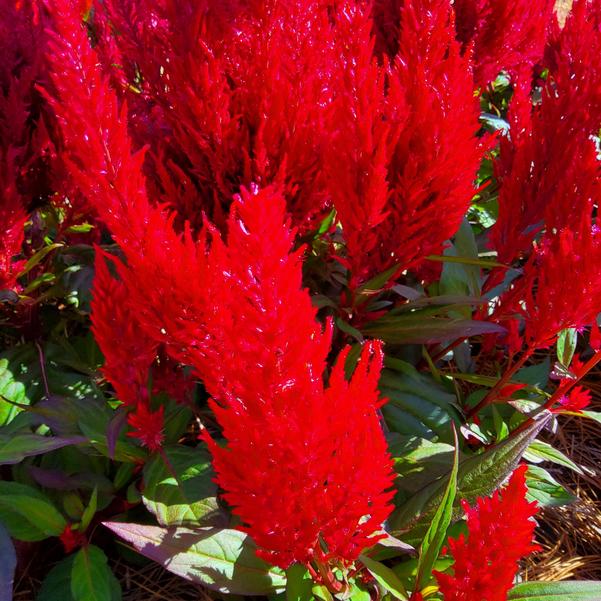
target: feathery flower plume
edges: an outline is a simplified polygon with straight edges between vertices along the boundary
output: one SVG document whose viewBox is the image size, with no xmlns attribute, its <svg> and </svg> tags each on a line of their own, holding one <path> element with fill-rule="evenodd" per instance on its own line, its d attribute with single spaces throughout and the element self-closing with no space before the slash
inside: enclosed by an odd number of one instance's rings
<svg viewBox="0 0 601 601">
<path fill-rule="evenodd" d="M 570 15 L 564 29 L 557 28 L 548 48 L 545 63 L 550 67 L 549 77 L 543 88 L 541 101 L 533 106 L 528 89 L 518 88 L 510 105 L 511 119 L 511 133 L 501 139 L 500 155 L 495 165 L 495 174 L 500 186 L 498 219 L 490 234 L 490 245 L 497 251 L 500 262 L 509 263 L 529 251 L 533 240 L 544 229 L 551 230 L 565 227 L 566 215 L 577 222 L 584 213 L 590 213 L 600 191 L 599 184 L 600 166 L 592 136 L 599 131 L 601 110 L 601 32 L 591 22 L 589 3 L 583 0 L 574 4 L 574 13 Z"/>
<path fill-rule="evenodd" d="M 477 138 L 479 107 L 473 91 L 470 55 L 461 56 L 460 45 L 455 39 L 452 10 L 448 0 L 407 0 L 401 10 L 399 51 L 391 66 L 386 63 L 381 67 L 369 60 L 369 29 L 359 8 L 342 14 L 338 27 L 345 36 L 338 45 L 349 53 L 341 52 L 339 71 L 343 83 L 335 86 L 339 99 L 333 101 L 329 124 L 333 142 L 323 158 L 329 188 L 342 225 L 354 279 L 360 282 L 397 264 L 400 270 L 414 267 L 428 254 L 440 252 L 444 242 L 456 232 L 474 193 L 473 184 L 486 144 Z M 352 18 L 351 27 L 342 20 Z"/>
<path fill-rule="evenodd" d="M 473 48 L 474 56 L 474 75 L 477 86 L 484 87 L 495 79 L 499 72 L 506 71 L 515 79 L 521 80 L 519 84 L 529 86 L 533 68 L 542 57 L 546 39 L 547 29 L 553 16 L 554 0 L 506 0 L 501 2 L 493 0 L 455 0 L 456 23 L 458 39 L 464 44 L 464 48 Z"/>
<path fill-rule="evenodd" d="M 378 342 L 367 345 L 351 381 L 344 378 L 344 362 L 349 348 L 342 351 L 325 387 L 323 378 L 331 340 L 331 324 L 323 332 L 308 294 L 302 287 L 301 270 L 302 250 L 291 252 L 294 236 L 285 217 L 285 204 L 282 196 L 270 188 L 259 191 L 244 191 L 234 205 L 228 224 L 227 243 L 215 238 L 207 260 L 215 271 L 209 298 L 219 299 L 218 307 L 206 320 L 207 344 L 195 363 L 213 397 L 211 404 L 228 445 L 222 448 L 207 435 L 219 484 L 225 490 L 224 496 L 259 547 L 259 555 L 278 566 L 287 567 L 291 562 L 324 563 L 331 559 L 353 561 L 364 548 L 377 540 L 376 532 L 390 511 L 392 471 L 376 409 L 382 404 L 377 387 L 383 356 Z"/>
<path fill-rule="evenodd" d="M 601 310 L 601 300 L 597 292 L 601 285 L 601 233 L 596 225 L 591 225 L 591 219 L 587 216 L 572 224 L 572 228 L 565 228 L 554 234 L 547 235 L 534 249 L 533 253 L 523 269 L 523 274 L 501 298 L 494 315 L 494 319 L 521 317 L 525 323 L 523 339 L 528 349 L 545 348 L 553 344 L 559 332 L 567 328 L 582 329 L 592 324 Z M 565 274 L 570 274 L 571 287 L 565 287 Z"/>
<path fill-rule="evenodd" d="M 497 491 L 489 498 L 479 498 L 475 507 L 470 508 L 464 500 L 463 506 L 467 516 L 468 537 L 462 535 L 457 539 L 449 539 L 449 548 L 455 561 L 452 575 L 434 572 L 445 601 L 506 601 L 508 592 L 511 588 L 519 566 L 519 560 L 539 548 L 533 541 L 535 523 L 532 518 L 537 512 L 536 503 L 528 503 L 525 498 L 526 493 L 525 474 L 528 466 L 522 465 L 515 470 L 507 485 L 501 492 Z"/>
</svg>

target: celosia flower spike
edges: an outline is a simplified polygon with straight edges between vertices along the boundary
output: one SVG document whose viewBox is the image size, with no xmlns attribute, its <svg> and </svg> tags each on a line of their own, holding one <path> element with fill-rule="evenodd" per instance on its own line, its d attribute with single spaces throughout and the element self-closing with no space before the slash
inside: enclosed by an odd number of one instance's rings
<svg viewBox="0 0 601 601">
<path fill-rule="evenodd" d="M 227 500 L 259 547 L 260 556 L 283 568 L 294 562 L 355 560 L 363 548 L 375 542 L 375 534 L 390 511 L 392 471 L 376 408 L 381 404 L 377 387 L 383 357 L 378 343 L 367 345 L 353 377 L 346 382 L 343 367 L 347 351 L 342 353 L 326 387 L 323 382 L 326 357 L 330 349 L 331 325 L 323 332 L 308 294 L 302 287 L 301 251 L 291 252 L 294 236 L 285 218 L 285 204 L 281 195 L 270 189 L 251 192 L 243 191 L 230 216 L 226 244 L 215 239 L 207 262 L 215 271 L 206 294 L 217 309 L 207 316 L 205 340 L 209 341 L 192 359 L 214 399 L 211 404 L 228 445 L 223 448 L 205 434 L 212 453 L 218 481 Z M 320 541 L 327 547 L 323 555 Z"/>
<path fill-rule="evenodd" d="M 532 519 L 537 511 L 536 502 L 527 502 L 525 478 L 527 466 L 522 465 L 514 472 L 507 485 L 501 492 L 497 491 L 491 497 L 478 499 L 476 505 L 470 508 L 464 500 L 463 506 L 466 513 L 468 533 L 467 537 L 462 534 L 458 539 L 449 539 L 449 549 L 455 561 L 452 574 L 434 572 L 445 601 L 506 601 L 508 592 L 511 588 L 521 559 L 539 548 L 533 541 L 535 523 Z"/>
</svg>

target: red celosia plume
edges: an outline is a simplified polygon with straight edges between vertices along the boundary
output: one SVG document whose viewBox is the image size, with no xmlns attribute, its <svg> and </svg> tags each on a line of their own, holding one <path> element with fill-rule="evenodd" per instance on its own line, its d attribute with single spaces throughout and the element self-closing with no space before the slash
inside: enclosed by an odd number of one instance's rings
<svg viewBox="0 0 601 601">
<path fill-rule="evenodd" d="M 601 284 L 601 233 L 596 225 L 592 225 L 590 217 L 586 217 L 572 223 L 572 228 L 565 228 L 554 234 L 549 234 L 538 244 L 523 270 L 523 274 L 500 299 L 494 315 L 498 319 L 519 316 L 524 320 L 524 344 L 531 349 L 542 348 L 551 345 L 561 330 L 568 328 L 582 329 L 592 324 L 601 310 L 601 301 L 597 293 Z M 566 286 L 566 273 L 574 285 Z"/>
<path fill-rule="evenodd" d="M 525 473 L 527 468 L 524 464 L 514 472 L 506 487 L 500 492 L 495 492 L 492 497 L 478 499 L 476 506 L 471 508 L 465 501 L 463 505 L 466 513 L 468 533 L 467 537 L 462 534 L 458 539 L 449 539 L 449 549 L 455 561 L 452 574 L 435 573 L 444 601 L 506 601 L 508 592 L 511 588 L 519 566 L 518 561 L 539 548 L 533 542 L 535 523 L 532 518 L 537 512 L 536 503 L 528 503 L 525 498 L 527 490 L 525 483 Z"/>
<path fill-rule="evenodd" d="M 205 327 L 208 344 L 195 361 L 213 398 L 212 405 L 228 445 L 222 448 L 205 435 L 212 451 L 218 481 L 225 491 L 224 496 L 260 548 L 261 555 L 282 568 L 295 561 L 306 563 L 334 558 L 353 561 L 363 548 L 375 542 L 374 535 L 390 511 L 391 466 L 377 412 L 380 402 L 377 386 L 383 358 L 378 344 L 368 345 L 350 382 L 344 379 L 344 362 L 348 349 L 343 351 L 325 387 L 323 379 L 331 338 L 330 325 L 322 332 L 307 292 L 301 288 L 301 251 L 291 252 L 294 236 L 285 219 L 285 205 L 282 196 L 269 189 L 244 193 L 234 204 L 225 245 L 216 239 L 209 254 L 216 297 L 220 309 L 207 316 Z"/>
<path fill-rule="evenodd" d="M 400 270 L 414 267 L 428 254 L 440 252 L 444 242 L 456 232 L 474 193 L 473 184 L 486 144 L 477 138 L 479 107 L 473 93 L 473 82 L 469 55 L 461 56 L 459 43 L 455 40 L 451 8 L 447 0 L 409 0 L 401 9 L 399 51 L 390 66 L 370 60 L 369 22 L 351 11 L 340 17 L 340 46 L 349 52 L 342 52 L 338 69 L 342 83 L 335 85 L 339 96 L 332 103 L 329 125 L 331 144 L 323 160 L 328 187 L 341 222 L 355 284 L 397 264 Z M 351 26 L 343 24 L 350 14 Z"/>
<path fill-rule="evenodd" d="M 509 136 L 501 139 L 500 155 L 494 167 L 499 185 L 499 217 L 490 234 L 491 247 L 495 249 L 501 262 L 508 263 L 530 250 L 531 243 L 542 230 L 558 229 L 590 212 L 599 195 L 600 166 L 592 136 L 597 133 L 601 122 L 601 31 L 594 26 L 591 13 L 596 9 L 584 1 L 576 2 L 564 29 L 557 28 L 548 48 L 545 61 L 549 68 L 548 80 L 544 83 L 540 102 L 533 105 L 528 87 L 518 88 L 510 105 L 511 125 Z"/>
<path fill-rule="evenodd" d="M 547 31 L 552 16 L 555 3 L 553 0 L 455 0 L 457 35 L 466 48 L 473 48 L 474 60 L 474 75 L 477 86 L 484 87 L 495 79 L 499 72 L 506 71 L 523 85 L 529 86 L 533 68 L 539 61 L 543 55 Z"/>
</svg>

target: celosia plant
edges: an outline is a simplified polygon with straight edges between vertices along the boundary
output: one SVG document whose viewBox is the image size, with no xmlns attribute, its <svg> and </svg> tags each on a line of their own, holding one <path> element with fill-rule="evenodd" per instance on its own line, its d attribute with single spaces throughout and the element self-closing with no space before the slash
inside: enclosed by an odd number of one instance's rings
<svg viewBox="0 0 601 601">
<path fill-rule="evenodd" d="M 131 564 L 131 551 L 110 543 L 109 530 L 175 574 L 222 594 L 302 600 L 540 601 L 557 596 L 589 601 L 601 599 L 601 583 L 520 583 L 519 564 L 535 550 L 535 508 L 573 500 L 543 461 L 581 469 L 553 446 L 564 419 L 598 419 L 589 373 L 600 362 L 601 242 L 598 219 L 601 109 L 601 17 L 598 4 L 577 0 L 564 25 L 556 21 L 551 1 L 423 0 L 122 0 L 9 0 L 0 7 L 0 216 L 5 232 L 0 241 L 0 542 L 5 563 L 0 579 L 0 598 L 8 598 L 13 564 L 30 565 L 42 542 L 61 554 L 35 595 L 38 600 L 117 601 L 121 588 L 110 567 Z"/>
</svg>

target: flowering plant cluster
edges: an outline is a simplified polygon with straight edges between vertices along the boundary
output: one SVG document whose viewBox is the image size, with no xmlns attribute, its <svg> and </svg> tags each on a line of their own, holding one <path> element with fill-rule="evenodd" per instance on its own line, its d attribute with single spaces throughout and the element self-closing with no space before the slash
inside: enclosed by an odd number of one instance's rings
<svg viewBox="0 0 601 601">
<path fill-rule="evenodd" d="M 582 379 L 601 361 L 601 234 L 597 215 L 601 192 L 601 7 L 595 2 L 576 0 L 564 24 L 551 0 L 8 0 L 0 8 L 0 215 L 4 228 L 0 249 L 0 543 L 7 568 L 0 571 L 0 599 L 12 599 L 13 578 L 41 549 L 61 558 L 45 568 L 37 600 L 118 601 L 123 591 L 110 566 L 131 560 L 131 551 L 217 593 L 296 600 L 530 601 L 601 598 L 600 582 L 521 582 L 520 562 L 534 551 L 538 508 L 576 500 L 545 468 L 581 469 L 547 441 L 566 415 L 601 421 Z"/>
</svg>

